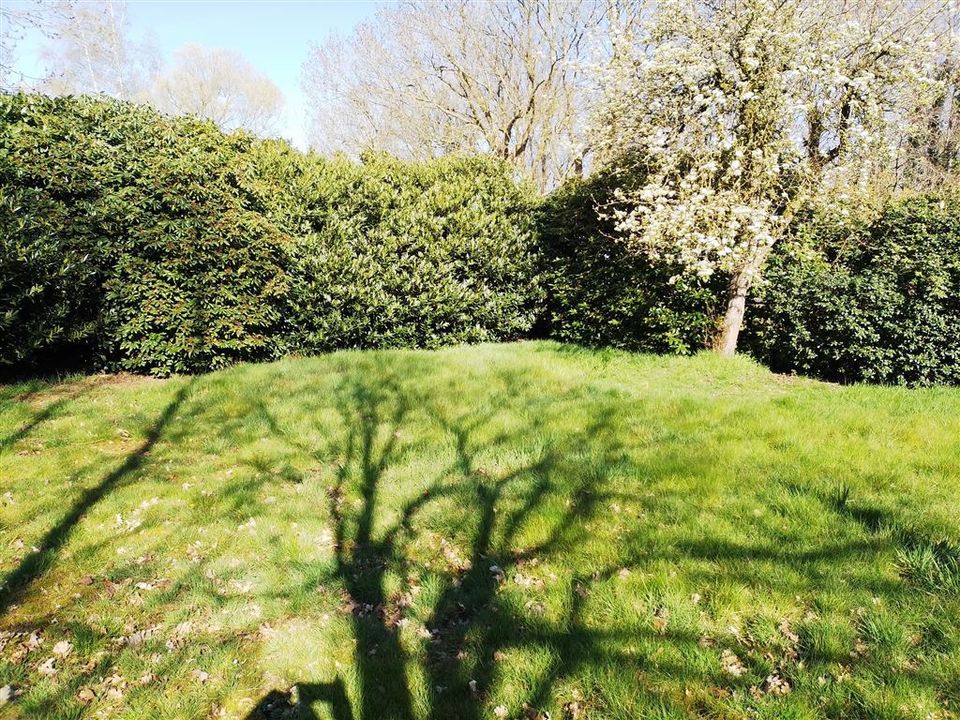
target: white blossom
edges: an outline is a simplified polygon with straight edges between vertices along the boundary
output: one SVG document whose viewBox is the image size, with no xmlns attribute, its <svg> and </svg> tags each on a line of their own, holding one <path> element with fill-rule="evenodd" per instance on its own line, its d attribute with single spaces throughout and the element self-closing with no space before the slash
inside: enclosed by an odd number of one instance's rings
<svg viewBox="0 0 960 720">
<path fill-rule="evenodd" d="M 640 31 L 632 35 L 633 56 L 625 55 L 611 66 L 603 80 L 604 101 L 594 123 L 601 163 L 620 164 L 624 158 L 639 158 L 639 185 L 621 191 L 604 211 L 613 221 L 623 240 L 638 251 L 675 264 L 701 281 L 721 272 L 732 277 L 731 286 L 743 292 L 759 277 L 770 249 L 784 235 L 799 204 L 820 194 L 869 185 L 895 162 L 903 144 L 891 141 L 902 136 L 912 108 L 935 83 L 930 57 L 936 45 L 917 41 L 930 25 L 930 8 L 911 0 L 786 0 L 776 3 L 759 0 L 663 0 Z"/>
</svg>

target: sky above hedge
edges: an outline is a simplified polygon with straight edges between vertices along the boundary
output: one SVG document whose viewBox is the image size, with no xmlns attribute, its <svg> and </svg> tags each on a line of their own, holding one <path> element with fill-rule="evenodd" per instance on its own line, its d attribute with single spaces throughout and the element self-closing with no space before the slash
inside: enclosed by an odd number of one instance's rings
<svg viewBox="0 0 960 720">
<path fill-rule="evenodd" d="M 169 60 L 176 48 L 188 43 L 238 51 L 276 83 L 283 93 L 286 101 L 280 133 L 302 148 L 306 145 L 307 120 L 304 95 L 300 87 L 301 68 L 311 42 L 320 42 L 332 33 L 347 33 L 361 20 L 375 12 L 376 0 L 257 0 L 245 2 L 240 0 L 130 0 L 128 8 L 132 38 L 150 38 L 159 49 L 164 60 Z M 17 69 L 29 77 L 37 77 L 43 74 L 42 43 L 40 37 L 29 37 L 20 48 Z"/>
</svg>

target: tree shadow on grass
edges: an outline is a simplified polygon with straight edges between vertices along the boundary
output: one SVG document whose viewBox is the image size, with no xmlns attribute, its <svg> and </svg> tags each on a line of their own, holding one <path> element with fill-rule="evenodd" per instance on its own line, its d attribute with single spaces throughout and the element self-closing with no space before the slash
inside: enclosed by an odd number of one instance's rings
<svg viewBox="0 0 960 720">
<path fill-rule="evenodd" d="M 302 683 L 285 692 L 276 690 L 272 691 L 259 701 L 256 706 L 247 716 L 248 720 L 288 720 L 293 717 L 303 720 L 320 720 L 313 710 L 314 703 L 322 703 L 329 706 L 333 720 L 353 720 L 353 714 L 343 681 L 339 678 L 329 683 Z"/>
<path fill-rule="evenodd" d="M 337 392 L 343 437 L 328 448 L 311 447 L 298 433 L 283 430 L 275 419 L 268 421 L 272 430 L 322 464 L 338 468 L 327 492 L 335 542 L 335 578 L 343 589 L 343 611 L 349 613 L 355 645 L 356 707 L 360 720 L 422 717 L 478 719 L 487 715 L 486 700 L 498 680 L 500 652 L 532 646 L 550 647 L 554 658 L 527 697 L 531 706 L 547 702 L 555 683 L 596 660 L 612 661 L 610 641 L 627 641 L 630 631 L 589 628 L 579 618 L 591 583 L 609 580 L 621 566 L 601 568 L 590 577 L 573 578 L 567 615 L 555 624 L 538 618 L 537 603 L 521 610 L 500 596 L 509 584 L 542 561 L 573 550 L 589 539 L 588 523 L 624 492 L 609 485 L 612 471 L 623 466 L 622 448 L 613 430 L 611 406 L 601 403 L 582 425 L 557 435 L 537 409 L 523 406 L 531 396 L 530 379 L 512 372 L 496 376 L 497 391 L 466 412 L 452 410 L 426 396 L 410 395 L 411 378 L 400 379 L 391 368 L 378 365 L 349 373 Z M 391 490 L 393 464 L 403 464 L 405 424 L 413 417 L 432 426 L 453 452 L 449 462 L 423 481 L 424 490 L 402 502 L 394 515 L 382 496 Z M 452 535 L 439 540 L 449 566 L 440 568 L 415 561 L 414 545 L 432 542 L 438 512 L 446 513 L 442 524 Z M 277 708 L 298 710 L 288 694 L 275 689 L 260 702 L 247 718 L 270 718 Z M 403 626 L 422 621 L 425 640 L 419 653 L 401 640 Z M 503 462 L 497 451 L 509 451 L 518 445 L 528 447 L 518 461 Z M 422 585 L 428 582 L 435 590 L 428 608 L 417 600 Z M 521 426 L 500 426 L 503 415 L 525 418 Z M 465 556 L 458 542 L 464 538 L 469 543 Z M 271 416 L 262 404 L 256 412 Z M 335 718 L 344 716 L 332 703 Z"/>
<path fill-rule="evenodd" d="M 122 463 L 93 486 L 84 491 L 68 511 L 53 527 L 48 530 L 38 544 L 37 549 L 23 558 L 15 569 L 6 575 L 0 588 L 0 613 L 5 613 L 22 598 L 31 585 L 55 562 L 57 555 L 77 525 L 89 510 L 141 468 L 147 455 L 162 437 L 167 427 L 188 395 L 192 385 L 192 381 L 177 392 L 147 431 L 146 437 L 132 452 L 128 453 Z"/>
<path fill-rule="evenodd" d="M 744 647 L 735 639 L 708 636 L 681 623 L 658 629 L 652 620 L 599 623 L 593 592 L 605 593 L 625 567 L 673 563 L 696 589 L 737 586 L 790 600 L 837 576 L 836 565 L 852 566 L 890 553 L 884 538 L 849 531 L 793 545 L 775 515 L 753 515 L 744 539 L 707 527 L 697 530 L 695 507 L 674 518 L 670 507 L 695 501 L 663 483 L 673 477 L 709 476 L 710 454 L 652 432 L 649 448 L 622 448 L 623 428 L 614 416 L 624 404 L 619 396 L 584 398 L 577 425 L 548 414 L 562 406 L 562 393 L 534 407 L 539 388 L 521 373 L 505 373 L 489 380 L 495 388 L 473 398 L 472 407 L 437 400 L 457 393 L 433 378 L 398 378 L 380 366 L 348 373 L 338 395 L 345 440 L 328 450 L 302 445 L 320 463 L 336 462 L 339 469 L 328 496 L 336 537 L 336 579 L 344 589 L 355 644 L 356 681 L 350 686 L 358 719 L 423 717 L 474 720 L 489 716 L 491 701 L 519 670 L 525 677 L 512 683 L 509 717 L 544 718 L 541 708 L 563 704 L 568 717 L 576 717 L 578 701 L 567 690 L 602 671 L 626 675 L 640 706 L 666 716 L 719 713 L 726 693 L 752 695 L 761 704 L 765 677 L 793 670 L 787 655 L 766 659 L 762 645 Z M 518 599 L 517 586 L 536 573 L 535 562 L 574 556 L 591 539 L 590 528 L 615 500 L 646 507 L 647 501 L 611 481 L 622 471 L 641 483 L 651 480 L 662 493 L 647 507 L 669 522 L 694 524 L 683 537 L 637 522 L 613 562 L 588 570 L 579 561 L 557 612 L 542 614 L 535 594 Z M 392 487 L 392 471 L 405 463 L 404 426 L 426 418 L 445 440 L 451 458 L 422 483 L 423 492 L 399 504 L 383 494 Z M 451 567 L 426 569 L 416 558 L 427 538 L 442 525 L 451 541 Z M 865 574 L 864 589 L 883 597 L 909 599 L 917 592 L 877 572 Z M 726 677 L 719 665 L 724 644 L 741 653 L 753 679 Z M 849 511 L 840 516 L 872 530 L 885 524 L 873 514 Z M 401 629 L 406 622 L 423 623 L 424 641 L 419 651 Z M 430 581 L 430 601 L 419 604 L 415 592 Z M 430 387 L 428 395 L 410 396 L 410 385 Z M 530 667 L 507 667 L 529 656 L 538 658 Z M 645 407 L 632 407 L 632 421 L 644 417 Z M 619 713 L 629 713 L 621 696 Z M 769 497 L 759 488 L 757 503 Z"/>
<path fill-rule="evenodd" d="M 296 596 L 296 603 L 269 612 L 262 621 L 284 625 L 268 643 L 252 623 L 239 638 L 231 628 L 220 638 L 253 655 L 260 644 L 303 682 L 292 691 L 282 684 L 262 698 L 247 718 L 348 718 L 490 718 L 493 705 L 507 705 L 510 718 L 571 718 L 724 716 L 738 710 L 709 691 L 749 696 L 774 669 L 736 640 L 716 633 L 702 646 L 712 591 L 723 586 L 758 590 L 759 598 L 792 599 L 838 577 L 835 567 L 851 568 L 890 554 L 886 535 L 861 532 L 887 525 L 855 512 L 840 513 L 837 535 L 809 536 L 802 546 L 785 541 L 776 514 L 744 515 L 742 533 L 711 525 L 709 521 L 744 504 L 692 494 L 682 479 L 707 477 L 716 459 L 673 427 L 687 421 L 687 407 L 652 405 L 590 386 L 553 384 L 519 370 L 483 370 L 482 384 L 455 380 L 391 353 L 384 360 L 350 357 L 338 371 L 339 384 L 330 392 L 313 378 L 294 402 L 278 402 L 261 392 L 231 406 L 194 394 L 194 422 L 182 425 L 215 437 L 209 452 L 226 463 L 247 463 L 252 471 L 221 482 L 199 511 L 239 522 L 258 516 L 261 483 L 298 482 L 281 517 L 275 548 L 277 562 L 289 563 L 254 601 Z M 212 607 L 223 608 L 227 595 L 204 582 L 199 564 L 154 598 L 156 613 L 181 611 L 195 579 Z M 720 668 L 721 649 L 739 652 L 753 679 L 727 677 Z M 674 617 L 661 629 L 652 621 L 658 593 L 672 593 Z M 622 537 L 607 531 L 614 502 L 632 508 Z M 302 542 L 318 544 L 292 559 L 287 545 L 301 520 Z M 742 488 L 751 505 L 769 499 L 769 487 Z M 311 616 L 312 607 L 332 616 L 331 599 L 343 615 L 330 621 Z M 290 634 L 323 626 L 319 643 Z M 876 589 L 885 597 L 911 598 L 912 589 Z M 318 646 L 330 654 L 300 675 Z M 185 650 L 165 655 L 170 666 L 183 661 Z M 697 617 L 685 624 L 676 609 L 682 605 Z M 690 590 L 703 592 L 704 603 L 690 604 Z M 225 380 L 225 398 L 240 391 Z M 271 452 L 254 451 L 269 436 Z M 261 681 L 263 667 L 252 671 L 251 682 Z M 180 440 L 169 430 L 163 445 Z M 680 577 L 675 584 L 667 577 L 675 567 Z M 546 589 L 524 584 L 546 579 Z M 181 518 L 174 531 L 189 527 Z"/>
<path fill-rule="evenodd" d="M 0 439 L 0 452 L 7 450 L 21 440 L 25 438 L 39 426 L 55 417 L 68 407 L 91 391 L 92 386 L 81 386 L 75 391 L 47 403 L 26 422 L 14 431 Z"/>
</svg>

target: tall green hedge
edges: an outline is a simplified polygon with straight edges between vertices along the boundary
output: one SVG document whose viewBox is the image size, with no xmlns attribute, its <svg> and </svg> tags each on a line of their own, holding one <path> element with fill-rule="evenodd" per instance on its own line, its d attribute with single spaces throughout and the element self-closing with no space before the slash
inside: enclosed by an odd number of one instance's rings
<svg viewBox="0 0 960 720">
<path fill-rule="evenodd" d="M 798 373 L 836 381 L 915 385 L 960 383 L 960 198 L 930 195 L 897 200 L 887 205 L 876 220 L 850 223 L 836 218 L 812 217 L 802 227 L 794 241 L 785 245 L 774 257 L 749 314 L 744 346 L 776 371 Z"/>
<path fill-rule="evenodd" d="M 547 198 L 540 211 L 541 272 L 546 295 L 538 327 L 541 334 L 563 341 L 590 346 L 609 346 L 633 351 L 691 353 L 705 348 L 715 330 L 715 307 L 722 295 L 717 285 L 670 281 L 679 270 L 652 263 L 645 257 L 630 250 L 615 237 L 613 222 L 597 210 L 611 199 L 614 188 L 626 181 L 622 176 L 599 174 L 588 179 L 571 181 Z"/>
<path fill-rule="evenodd" d="M 486 158 L 445 158 L 423 163 L 404 163 L 383 155 L 370 154 L 359 165 L 342 159 L 309 161 L 293 181 L 297 209 L 290 230 L 297 238 L 292 249 L 294 284 L 291 313 L 294 344 L 305 352 L 371 347 L 435 347 L 448 343 L 514 339 L 525 336 L 534 320 L 539 294 L 534 257 L 534 194 L 516 183 L 505 164 Z"/>
<path fill-rule="evenodd" d="M 0 98 L 0 363 L 8 366 L 30 364 L 41 355 L 65 360 L 89 354 L 100 333 L 102 294 L 100 287 L 108 272 L 109 239 L 98 217 L 103 215 L 100 166 L 110 146 L 96 142 L 92 133 L 93 119 L 70 111 L 74 103 L 22 96 Z M 95 105 L 77 103 L 90 112 Z"/>
<path fill-rule="evenodd" d="M 516 184 L 503 164 L 485 159 L 445 159 L 417 165 L 375 156 L 358 163 L 298 153 L 282 142 L 257 140 L 242 133 L 225 134 L 207 121 L 162 116 L 151 109 L 100 98 L 52 98 L 19 94 L 0 99 L 0 370 L 28 371 L 81 361 L 93 366 L 162 374 L 209 370 L 235 361 L 269 359 L 289 351 L 310 352 L 344 347 L 431 346 L 454 342 L 515 338 L 525 334 L 532 322 L 539 290 L 534 273 L 532 193 Z"/>
<path fill-rule="evenodd" d="M 211 123 L 189 118 L 169 119 L 149 109 L 103 99 L 17 95 L 0 98 L 0 188 L 4 216 L 0 286 L 2 308 L 0 362 L 11 367 L 52 366 L 74 358 L 88 358 L 97 365 L 158 373 L 202 371 L 237 361 L 276 357 L 285 345 L 280 335 L 288 239 L 258 212 L 256 197 L 244 183 L 253 168 L 249 155 L 252 139 L 241 134 L 224 135 Z"/>
<path fill-rule="evenodd" d="M 688 353 L 707 345 L 723 298 L 723 278 L 706 285 L 670 281 L 676 270 L 652 264 L 615 240 L 612 224 L 597 211 L 630 176 L 602 175 L 568 184 L 541 202 L 501 162 L 483 158 L 447 158 L 412 164 L 374 153 L 357 162 L 297 152 L 284 142 L 259 140 L 242 133 L 225 134 L 208 121 L 163 116 L 148 108 L 100 98 L 58 98 L 19 94 L 0 97 L 0 372 L 32 372 L 76 365 L 154 373 L 199 372 L 235 362 L 342 348 L 419 347 L 540 335 L 574 343 L 647 351 Z M 960 383 L 960 199 L 929 196 L 895 201 L 870 223 L 813 215 L 777 250 L 748 310 L 742 347 L 778 370 L 835 380 L 911 384 Z"/>
</svg>

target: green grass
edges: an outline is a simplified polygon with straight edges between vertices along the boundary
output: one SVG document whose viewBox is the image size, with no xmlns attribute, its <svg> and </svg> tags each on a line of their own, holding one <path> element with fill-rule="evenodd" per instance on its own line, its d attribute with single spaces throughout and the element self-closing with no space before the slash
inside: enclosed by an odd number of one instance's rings
<svg viewBox="0 0 960 720">
<path fill-rule="evenodd" d="M 14 684 L 20 695 L 0 710 L 4 717 L 204 718 L 208 717 L 475 718 L 954 718 L 960 715 L 960 390 L 844 387 L 774 376 L 744 359 L 648 357 L 531 343 L 419 352 L 340 353 L 161 381 L 122 376 L 0 387 L 0 569 L 7 583 L 0 597 L 0 685 Z"/>
</svg>

